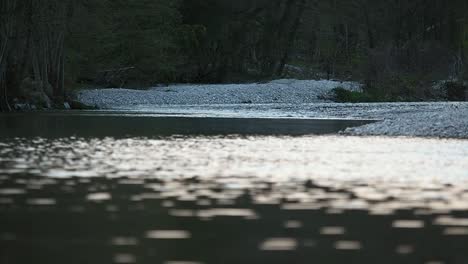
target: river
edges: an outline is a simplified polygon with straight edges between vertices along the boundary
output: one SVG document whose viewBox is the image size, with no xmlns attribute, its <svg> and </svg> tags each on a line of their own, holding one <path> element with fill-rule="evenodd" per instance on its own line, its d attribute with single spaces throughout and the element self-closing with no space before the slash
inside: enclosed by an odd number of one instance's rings
<svg viewBox="0 0 468 264">
<path fill-rule="evenodd" d="M 0 263 L 163 263 L 167 264 L 238 263 L 468 263 L 468 140 L 395 137 L 353 137 L 336 135 L 339 130 L 368 123 L 373 120 L 346 120 L 193 118 L 116 112 L 80 112 L 69 114 L 57 112 L 45 114 L 17 114 L 0 117 Z"/>
</svg>

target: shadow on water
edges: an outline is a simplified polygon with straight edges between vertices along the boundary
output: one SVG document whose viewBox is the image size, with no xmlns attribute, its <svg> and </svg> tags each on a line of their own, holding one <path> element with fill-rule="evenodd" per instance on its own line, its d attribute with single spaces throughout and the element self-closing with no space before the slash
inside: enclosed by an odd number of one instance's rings
<svg viewBox="0 0 468 264">
<path fill-rule="evenodd" d="M 46 137 L 50 138 L 74 136 L 83 137 L 145 137 L 179 135 L 288 135 L 329 134 L 336 133 L 349 127 L 361 126 L 375 121 L 369 120 L 299 119 L 214 118 L 176 117 L 147 116 L 122 114 L 120 115 L 100 113 L 78 113 L 73 114 L 55 113 L 32 113 L 0 115 L 0 137 Z"/>
</svg>

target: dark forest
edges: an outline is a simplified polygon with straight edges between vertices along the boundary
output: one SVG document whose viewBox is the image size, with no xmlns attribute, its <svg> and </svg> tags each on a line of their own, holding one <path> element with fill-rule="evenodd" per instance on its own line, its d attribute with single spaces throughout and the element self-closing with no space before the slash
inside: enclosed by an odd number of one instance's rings
<svg viewBox="0 0 468 264">
<path fill-rule="evenodd" d="M 368 93 L 390 100 L 396 98 L 430 98 L 429 85 L 435 81 L 450 80 L 461 83 L 466 79 L 467 24 L 467 0 L 395 0 L 389 1 L 371 0 L 253 0 L 131 0 L 3 0 L 0 4 L 0 81 L 3 109 L 7 108 L 9 97 L 31 97 L 42 101 L 61 101 L 69 91 L 91 83 L 107 87 L 140 87 L 166 83 L 218 83 L 259 81 L 279 78 L 356 80 L 364 83 Z"/>
</svg>

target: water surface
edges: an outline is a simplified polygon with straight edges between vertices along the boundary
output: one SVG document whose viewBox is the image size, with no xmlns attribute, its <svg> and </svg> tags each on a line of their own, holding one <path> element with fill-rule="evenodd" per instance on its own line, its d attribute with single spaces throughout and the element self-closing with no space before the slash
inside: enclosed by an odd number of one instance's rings
<svg viewBox="0 0 468 264">
<path fill-rule="evenodd" d="M 81 131 L 83 136 L 53 134 L 40 137 L 5 137 L 0 140 L 0 263 L 164 263 L 168 264 L 229 263 L 468 263 L 468 141 L 408 138 L 352 137 L 330 135 L 227 135 L 147 135 L 141 134 L 108 136 Z M 93 122 L 90 131 L 111 130 L 115 128 L 98 127 L 110 123 Z"/>
<path fill-rule="evenodd" d="M 51 137 L 81 136 L 86 137 L 104 137 L 108 136 L 119 137 L 130 137 L 145 136 L 150 137 L 159 136 L 182 135 L 294 135 L 327 134 L 336 133 L 349 127 L 362 126 L 376 121 L 362 119 L 358 120 L 348 119 L 310 119 L 276 118 L 203 117 L 195 116 L 169 116 L 156 113 L 123 112 L 118 111 L 79 111 L 73 112 L 29 113 L 20 113 L 4 115 L 0 115 L 0 137 L 32 137 L 36 136 Z"/>
</svg>

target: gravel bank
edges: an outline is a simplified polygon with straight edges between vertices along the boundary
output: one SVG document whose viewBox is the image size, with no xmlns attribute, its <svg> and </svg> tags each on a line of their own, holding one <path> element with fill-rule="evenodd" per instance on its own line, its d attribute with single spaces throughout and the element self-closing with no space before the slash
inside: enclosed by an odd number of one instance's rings
<svg viewBox="0 0 468 264">
<path fill-rule="evenodd" d="M 328 95 L 333 88 L 340 87 L 352 90 L 356 90 L 360 89 L 360 85 L 353 82 L 344 82 L 321 80 L 323 81 L 295 80 L 283 79 L 265 83 L 243 84 L 215 85 L 176 85 L 165 87 L 159 87 L 146 90 L 112 89 L 86 90 L 82 91 L 77 94 L 78 99 L 83 103 L 103 109 L 111 109 L 122 106 L 143 105 L 188 105 L 211 104 L 258 104 L 281 103 L 310 103 L 323 101 L 323 97 Z"/>
<path fill-rule="evenodd" d="M 414 105 L 406 111 L 401 111 L 397 110 L 403 105 L 394 105 L 395 113 L 387 112 L 381 115 L 373 114 L 368 114 L 384 120 L 383 121 L 361 127 L 354 128 L 350 128 L 343 132 L 344 134 L 355 135 L 363 135 L 408 136 L 429 137 L 452 138 L 468 139 L 468 103 L 432 103 L 428 104 Z"/>
<path fill-rule="evenodd" d="M 121 89 L 89 90 L 82 91 L 77 95 L 80 101 L 89 105 L 95 105 L 102 109 L 109 109 L 136 112 L 141 114 L 195 116 L 206 117 L 260 117 L 307 118 L 376 119 L 381 121 L 361 127 L 350 128 L 340 133 L 346 135 L 371 136 L 403 136 L 453 138 L 468 139 L 468 103 L 429 102 L 425 103 L 378 103 L 346 104 L 332 103 L 324 100 L 332 89 L 339 86 L 354 90 L 360 89 L 357 83 L 344 83 L 329 81 L 313 81 L 279 80 L 264 84 L 177 86 L 138 91 Z"/>
</svg>

